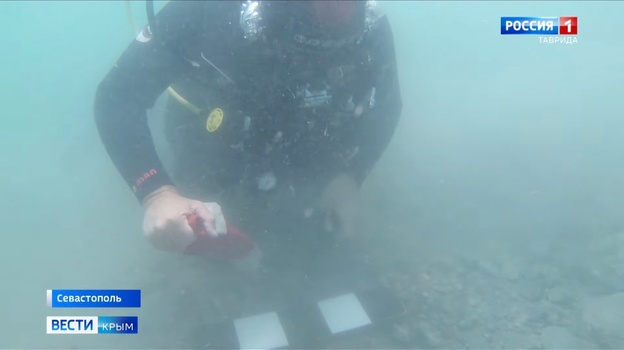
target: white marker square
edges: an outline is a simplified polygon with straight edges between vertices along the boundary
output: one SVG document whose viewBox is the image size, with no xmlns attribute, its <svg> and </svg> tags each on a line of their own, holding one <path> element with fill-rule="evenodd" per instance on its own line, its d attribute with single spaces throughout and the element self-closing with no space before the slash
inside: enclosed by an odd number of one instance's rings
<svg viewBox="0 0 624 350">
<path fill-rule="evenodd" d="M 239 343 L 241 349 L 270 349 L 287 346 L 288 341 L 278 316 L 276 312 L 262 314 L 235 320 L 234 324 Z"/>
<path fill-rule="evenodd" d="M 371 324 L 371 320 L 362 306 L 355 294 L 351 293 L 337 297 L 323 300 L 317 303 L 331 332 L 334 334 L 354 329 Z"/>
</svg>

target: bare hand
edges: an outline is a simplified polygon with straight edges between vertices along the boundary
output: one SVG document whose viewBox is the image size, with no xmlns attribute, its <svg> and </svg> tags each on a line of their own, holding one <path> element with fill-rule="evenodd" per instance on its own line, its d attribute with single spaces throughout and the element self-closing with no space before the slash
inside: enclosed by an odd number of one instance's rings
<svg viewBox="0 0 624 350">
<path fill-rule="evenodd" d="M 211 203 L 210 209 L 200 201 L 189 199 L 180 195 L 173 186 L 163 186 L 144 199 L 143 204 L 145 211 L 143 226 L 144 234 L 155 247 L 165 251 L 182 253 L 197 239 L 197 233 L 193 232 L 187 220 L 188 215 L 196 214 L 205 224 L 206 232 L 211 235 L 216 235 L 224 232 L 217 232 L 217 226 L 223 231 L 222 225 L 215 224 L 223 220 L 220 208 L 217 203 Z"/>
<path fill-rule="evenodd" d="M 351 237 L 354 233 L 354 226 L 358 211 L 359 191 L 358 186 L 354 178 L 347 175 L 341 174 L 333 179 L 327 186 L 324 191 L 321 198 L 321 207 L 326 211 L 326 228 L 330 230 L 337 230 L 339 235 L 346 237 Z M 336 228 L 332 222 L 332 217 L 338 218 L 338 227 Z"/>
</svg>

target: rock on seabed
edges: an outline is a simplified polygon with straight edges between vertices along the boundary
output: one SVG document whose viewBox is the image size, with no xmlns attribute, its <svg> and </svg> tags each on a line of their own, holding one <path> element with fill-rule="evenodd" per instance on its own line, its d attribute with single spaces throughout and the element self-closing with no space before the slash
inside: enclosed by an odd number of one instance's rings
<svg viewBox="0 0 624 350">
<path fill-rule="evenodd" d="M 583 320 L 590 330 L 598 337 L 597 341 L 614 348 L 624 348 L 624 291 L 610 295 L 597 297 L 587 300 L 583 307 Z"/>
</svg>

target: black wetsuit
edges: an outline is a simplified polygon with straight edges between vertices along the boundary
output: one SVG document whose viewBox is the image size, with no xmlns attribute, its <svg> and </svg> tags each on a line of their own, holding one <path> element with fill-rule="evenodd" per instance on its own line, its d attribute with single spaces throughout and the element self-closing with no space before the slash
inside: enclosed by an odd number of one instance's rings
<svg viewBox="0 0 624 350">
<path fill-rule="evenodd" d="M 168 3 L 158 14 L 153 37 L 148 41 L 149 32 L 133 41 L 98 87 L 95 103 L 95 117 L 101 138 L 112 160 L 139 200 L 163 185 L 173 184 L 155 150 L 147 120 L 147 111 L 169 86 L 202 111 L 199 115 L 190 112 L 176 101 L 170 106 L 169 132 L 186 156 L 196 160 L 197 167 L 213 175 L 205 186 L 219 186 L 223 183 L 251 183 L 267 172 L 274 173 L 278 186 L 292 186 L 293 182 L 308 180 L 324 182 L 339 172 L 349 173 L 361 183 L 384 151 L 394 132 L 401 112 L 401 101 L 392 32 L 387 19 L 383 16 L 375 20 L 361 40 L 328 59 L 320 60 L 305 53 L 293 54 L 270 39 L 255 41 L 246 39 L 240 25 L 241 2 L 188 1 Z M 213 132 L 206 130 L 206 117 L 216 107 L 223 111 L 223 120 Z M 279 33 L 282 37 L 291 38 L 298 33 Z"/>
</svg>

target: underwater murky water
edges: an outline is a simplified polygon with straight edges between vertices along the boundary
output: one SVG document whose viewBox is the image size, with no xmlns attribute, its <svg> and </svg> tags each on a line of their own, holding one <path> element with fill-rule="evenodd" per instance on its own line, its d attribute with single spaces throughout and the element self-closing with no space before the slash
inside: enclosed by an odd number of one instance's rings
<svg viewBox="0 0 624 350">
<path fill-rule="evenodd" d="M 472 2 L 383 1 L 394 27 L 405 109 L 395 139 L 365 185 L 354 256 L 375 266 L 378 281 L 391 288 L 409 309 L 406 315 L 391 321 L 385 330 L 329 343 L 330 347 L 480 348 L 624 348 L 621 327 L 624 310 L 624 209 L 623 196 L 624 160 L 622 89 L 624 47 L 617 28 L 624 2 Z M 301 276 L 291 272 L 262 282 L 198 259 L 173 256 L 153 250 L 141 236 L 141 210 L 109 160 L 99 140 L 91 114 L 95 87 L 134 35 L 127 18 L 125 2 L 94 2 L 11 1 L 0 3 L 0 45 L 4 127 L 0 128 L 3 237 L 0 258 L 0 315 L 0 348 L 189 348 L 210 346 L 203 330 L 219 316 L 236 317 L 259 310 L 280 297 L 271 290 L 292 292 L 302 288 Z M 53 288 L 141 288 L 144 298 L 141 310 L 79 310 L 83 315 L 137 314 L 141 324 L 138 336 L 45 336 L 45 315 L 76 315 L 77 310 L 53 310 L 45 307 L 44 291 Z M 500 36 L 500 16 L 579 16 L 578 44 L 544 45 L 535 37 Z M 131 3 L 136 24 L 145 24 L 142 1 Z"/>
</svg>

